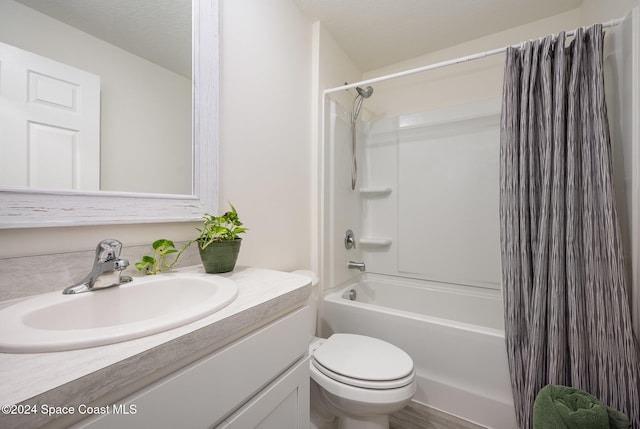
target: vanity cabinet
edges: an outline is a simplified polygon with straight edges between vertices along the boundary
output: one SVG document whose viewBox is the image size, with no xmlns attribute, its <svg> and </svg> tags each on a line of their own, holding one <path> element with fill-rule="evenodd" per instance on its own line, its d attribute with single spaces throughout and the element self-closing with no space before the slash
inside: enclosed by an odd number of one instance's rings
<svg viewBox="0 0 640 429">
<path fill-rule="evenodd" d="M 267 429 L 308 428 L 310 424 L 309 412 L 310 394 L 309 362 L 308 358 L 304 358 L 236 412 L 222 424 L 216 427 L 222 429 L 243 429 L 252 428 Z"/>
<path fill-rule="evenodd" d="M 107 406 L 101 410 L 104 414 L 86 419 L 75 425 L 74 429 L 110 429 L 115 427 L 138 428 L 203 428 L 216 427 L 228 429 L 260 428 L 264 429 L 309 428 L 309 376 L 308 349 L 310 338 L 308 327 L 313 314 L 307 305 L 249 334 L 131 395 L 118 403 Z"/>
</svg>

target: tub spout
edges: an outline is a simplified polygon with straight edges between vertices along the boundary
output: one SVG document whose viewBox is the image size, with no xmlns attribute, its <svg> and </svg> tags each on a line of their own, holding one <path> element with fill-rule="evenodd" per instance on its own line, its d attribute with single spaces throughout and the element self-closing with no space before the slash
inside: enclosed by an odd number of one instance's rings
<svg viewBox="0 0 640 429">
<path fill-rule="evenodd" d="M 364 262 L 360 262 L 348 261 L 348 268 L 351 269 L 357 269 L 364 273 L 365 270 L 365 264 Z"/>
</svg>

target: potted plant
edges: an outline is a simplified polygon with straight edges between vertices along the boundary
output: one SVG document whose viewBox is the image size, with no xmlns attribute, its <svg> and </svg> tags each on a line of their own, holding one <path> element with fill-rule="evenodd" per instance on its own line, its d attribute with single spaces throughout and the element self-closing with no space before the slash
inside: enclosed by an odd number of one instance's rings
<svg viewBox="0 0 640 429">
<path fill-rule="evenodd" d="M 200 235 L 196 240 L 203 265 L 207 273 L 222 273 L 232 271 L 235 265 L 239 252 L 242 240 L 238 235 L 245 232 L 247 228 L 242 227 L 242 223 L 239 219 L 236 209 L 230 202 L 231 211 L 226 212 L 220 216 L 214 216 L 210 214 L 204 214 L 202 228 L 198 228 Z"/>
<path fill-rule="evenodd" d="M 204 214 L 202 228 L 195 228 L 201 233 L 197 238 L 187 243 L 181 250 L 177 250 L 171 240 L 164 239 L 156 240 L 152 245 L 155 253 L 151 256 L 143 256 L 142 260 L 135 263 L 136 268 L 148 274 L 155 274 L 172 268 L 177 262 L 182 253 L 193 243 L 197 243 L 202 263 L 207 273 L 222 273 L 232 271 L 237 260 L 242 239 L 238 235 L 244 233 L 249 229 L 243 227 L 234 206 L 229 202 L 231 209 L 220 216 Z M 166 256 L 176 254 L 172 262 Z"/>
</svg>

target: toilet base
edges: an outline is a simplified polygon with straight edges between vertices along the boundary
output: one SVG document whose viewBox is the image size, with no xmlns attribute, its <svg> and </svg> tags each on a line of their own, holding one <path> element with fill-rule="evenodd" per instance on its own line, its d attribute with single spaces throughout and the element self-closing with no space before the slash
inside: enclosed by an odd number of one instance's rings
<svg viewBox="0 0 640 429">
<path fill-rule="evenodd" d="M 339 429 L 389 429 L 389 422 L 388 415 L 372 415 L 374 416 L 369 416 L 365 419 L 359 419 L 354 417 L 342 416 L 338 418 L 339 423 L 338 425 Z"/>
<path fill-rule="evenodd" d="M 310 385 L 311 413 L 311 429 L 389 429 L 389 423 L 388 414 L 378 414 L 368 413 L 363 416 L 346 413 L 344 407 L 344 402 L 332 395 L 325 391 L 312 379 Z M 403 407 L 396 404 L 393 409 L 385 410 L 390 412 L 395 411 Z M 356 406 L 357 411 L 364 411 Z M 352 406 L 357 404 L 350 402 Z"/>
</svg>

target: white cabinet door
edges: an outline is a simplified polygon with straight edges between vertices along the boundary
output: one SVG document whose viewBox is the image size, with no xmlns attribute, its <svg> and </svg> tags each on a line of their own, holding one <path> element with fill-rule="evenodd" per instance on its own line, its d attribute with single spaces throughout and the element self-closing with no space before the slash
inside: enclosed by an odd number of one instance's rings
<svg viewBox="0 0 640 429">
<path fill-rule="evenodd" d="M 199 429 L 218 426 L 245 405 L 263 396 L 263 392 L 274 385 L 274 380 L 280 380 L 302 361 L 307 362 L 305 368 L 301 368 L 292 379 L 293 383 L 301 386 L 306 382 L 306 388 L 296 388 L 292 385 L 289 391 L 294 397 L 277 401 L 273 408 L 280 408 L 272 418 L 278 419 L 281 413 L 287 413 L 293 405 L 300 407 L 308 403 L 308 364 L 306 357 L 311 339 L 307 328 L 311 317 L 315 317 L 309 306 L 304 306 L 261 328 L 203 358 L 144 388 L 115 404 L 95 404 L 105 406 L 104 411 L 98 410 L 101 415 L 89 418 L 75 425 L 73 429 L 101 429 L 124 428 L 131 429 L 168 428 Z M 263 407 L 270 403 L 268 398 L 264 403 Z M 309 421 L 307 411 L 306 419 L 307 425 Z M 289 429 L 286 425 L 279 429 Z"/>
<path fill-rule="evenodd" d="M 39 55 L 0 42 L 0 186 L 23 186 L 43 188 L 98 190 L 100 183 L 100 77 Z"/>
<path fill-rule="evenodd" d="M 264 390 L 217 428 L 221 429 L 308 429 L 310 424 L 310 385 L 309 362 L 308 357 L 302 360 Z"/>
</svg>

